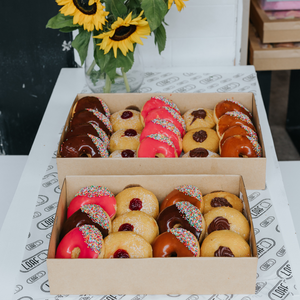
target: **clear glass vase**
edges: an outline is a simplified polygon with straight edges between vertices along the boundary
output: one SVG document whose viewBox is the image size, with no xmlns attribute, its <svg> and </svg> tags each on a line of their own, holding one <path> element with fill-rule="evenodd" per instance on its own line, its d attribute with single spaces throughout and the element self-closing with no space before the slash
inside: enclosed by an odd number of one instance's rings
<svg viewBox="0 0 300 300">
<path fill-rule="evenodd" d="M 134 62 L 132 67 L 127 73 L 123 72 L 122 68 L 116 68 L 117 75 L 113 84 L 107 75 L 106 77 L 105 72 L 101 72 L 99 66 L 95 63 L 93 53 L 93 40 L 91 39 L 89 44 L 88 51 L 84 66 L 85 70 L 85 76 L 86 82 L 89 88 L 95 93 L 131 93 L 137 91 L 143 82 L 144 78 L 144 67 L 141 56 L 139 52 L 139 45 L 135 46 L 134 58 Z"/>
</svg>

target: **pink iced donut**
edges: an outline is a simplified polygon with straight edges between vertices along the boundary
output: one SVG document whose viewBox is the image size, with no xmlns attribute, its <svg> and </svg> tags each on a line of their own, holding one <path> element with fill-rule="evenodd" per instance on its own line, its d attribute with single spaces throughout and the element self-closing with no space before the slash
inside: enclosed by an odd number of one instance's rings
<svg viewBox="0 0 300 300">
<path fill-rule="evenodd" d="M 85 187 L 80 190 L 71 201 L 67 211 L 67 218 L 68 218 L 79 209 L 84 205 L 89 204 L 96 204 L 102 207 L 108 214 L 111 219 L 115 216 L 116 212 L 116 201 L 114 195 L 106 187 L 100 186 L 88 186 L 90 187 Z"/>
<path fill-rule="evenodd" d="M 144 105 L 141 112 L 141 116 L 142 122 L 150 111 L 154 109 L 159 108 L 164 106 L 168 106 L 172 108 L 178 112 L 180 115 L 180 112 L 177 106 L 173 101 L 162 96 L 153 96 L 155 97 L 151 97 Z"/>
<path fill-rule="evenodd" d="M 66 234 L 59 244 L 56 251 L 56 258 L 99 258 L 103 257 L 104 253 L 103 248 L 103 237 L 101 233 L 95 226 L 91 225 L 83 225 L 73 229 Z"/>
<path fill-rule="evenodd" d="M 150 157 L 148 158 L 157 157 L 159 158 L 164 157 L 177 157 L 177 152 L 175 147 L 173 143 L 167 136 L 160 134 L 150 134 L 150 135 L 144 138 L 141 142 L 138 149 L 138 157 Z"/>
<path fill-rule="evenodd" d="M 185 134 L 186 130 L 186 125 L 184 120 L 180 114 L 175 110 L 169 107 L 165 106 L 163 107 L 151 110 L 147 115 L 145 119 L 145 125 L 149 122 L 154 119 L 164 119 L 174 124 L 179 130 L 182 138 Z"/>
<path fill-rule="evenodd" d="M 140 141 L 141 141 L 147 136 L 151 134 L 155 134 L 156 133 L 165 135 L 173 142 L 177 152 L 177 154 L 179 157 L 182 151 L 182 141 L 180 132 L 176 126 L 172 123 L 164 119 L 154 119 L 147 123 L 147 124 L 142 131 L 140 137 Z"/>
</svg>

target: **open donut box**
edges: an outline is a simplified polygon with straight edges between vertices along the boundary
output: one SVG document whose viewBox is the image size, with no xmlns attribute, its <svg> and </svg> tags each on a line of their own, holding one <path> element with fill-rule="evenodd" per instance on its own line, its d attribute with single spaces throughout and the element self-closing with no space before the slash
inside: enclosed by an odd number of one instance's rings
<svg viewBox="0 0 300 300">
<path fill-rule="evenodd" d="M 50 294 L 96 294 L 100 295 L 117 294 L 154 294 L 158 295 L 169 294 L 255 294 L 256 274 L 258 259 L 252 220 L 246 191 L 242 176 L 238 175 L 148 175 L 128 176 L 124 175 L 86 176 L 66 176 L 62 188 L 49 246 L 47 261 Z M 66 212 L 68 205 L 78 191 L 83 187 L 91 185 L 103 185 L 116 195 L 130 184 L 140 185 L 154 193 L 160 201 L 178 185 L 191 184 L 197 186 L 204 195 L 210 192 L 221 190 L 233 193 L 241 198 L 245 204 L 243 212 L 250 224 L 250 237 L 249 241 L 252 257 L 204 257 L 178 258 L 174 257 L 164 258 L 126 259 L 55 259 L 55 253 L 59 240 L 60 231 L 66 218 Z"/>
<path fill-rule="evenodd" d="M 57 154 L 57 163 L 59 183 L 61 187 L 65 177 L 69 175 L 144 175 L 167 174 L 237 174 L 242 175 L 247 189 L 265 189 L 266 174 L 266 161 L 264 143 L 255 99 L 253 93 L 176 93 L 172 94 L 168 93 L 133 93 L 131 94 L 78 94 L 71 108 L 64 127 L 58 147 Z M 175 102 L 183 115 L 187 110 L 195 108 L 204 108 L 213 109 L 217 103 L 225 99 L 232 99 L 241 103 L 252 112 L 253 118 L 253 123 L 257 130 L 259 141 L 263 151 L 263 157 L 257 158 L 225 158 L 221 157 L 213 158 L 137 158 L 86 158 L 81 157 L 75 158 L 62 158 L 60 155 L 60 146 L 68 129 L 74 104 L 81 98 L 88 95 L 95 96 L 101 98 L 108 106 L 111 113 L 133 106 L 141 110 L 145 102 L 155 95 L 160 95 L 172 100 Z M 255 170 L 255 176 L 252 174 Z"/>
</svg>

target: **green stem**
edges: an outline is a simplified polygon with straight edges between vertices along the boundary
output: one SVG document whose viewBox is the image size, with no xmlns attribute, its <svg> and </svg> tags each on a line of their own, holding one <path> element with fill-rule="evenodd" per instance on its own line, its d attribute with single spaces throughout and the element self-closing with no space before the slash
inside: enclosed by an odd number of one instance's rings
<svg viewBox="0 0 300 300">
<path fill-rule="evenodd" d="M 94 68 L 96 64 L 95 60 L 94 59 L 91 65 L 87 71 L 87 73 L 86 71 L 87 75 L 91 75 L 90 74 Z"/>
<path fill-rule="evenodd" d="M 130 88 L 126 74 L 124 71 L 124 69 L 122 66 L 121 70 L 125 85 L 127 93 L 128 92 L 129 93 L 130 92 Z"/>
<path fill-rule="evenodd" d="M 111 81 L 108 75 L 106 73 L 105 85 L 103 89 L 103 92 L 106 93 L 110 93 L 111 91 Z"/>
</svg>

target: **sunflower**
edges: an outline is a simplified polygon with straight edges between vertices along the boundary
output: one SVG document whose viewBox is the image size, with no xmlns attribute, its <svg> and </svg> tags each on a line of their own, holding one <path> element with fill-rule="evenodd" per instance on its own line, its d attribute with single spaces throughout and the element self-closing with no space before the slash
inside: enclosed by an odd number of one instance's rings
<svg viewBox="0 0 300 300">
<path fill-rule="evenodd" d="M 189 1 L 187 0 L 168 0 L 168 9 L 170 9 L 172 4 L 173 4 L 174 1 L 177 7 L 178 11 L 181 11 L 185 6 L 184 2 L 182 1 Z"/>
<path fill-rule="evenodd" d="M 109 14 L 109 12 L 105 12 L 100 0 L 56 0 L 57 4 L 63 6 L 59 11 L 66 16 L 68 15 L 73 16 L 73 24 L 83 25 L 84 29 L 88 31 L 93 31 L 94 29 L 98 30 L 102 30 L 102 25 L 104 25 L 106 21 L 105 17 Z"/>
<path fill-rule="evenodd" d="M 146 18 L 142 19 L 141 15 L 143 14 L 143 10 L 138 17 L 132 19 L 132 12 L 124 19 L 119 17 L 111 26 L 111 30 L 94 37 L 95 38 L 102 39 L 102 42 L 96 45 L 100 46 L 100 49 L 104 50 L 104 54 L 106 54 L 113 48 L 115 59 L 117 56 L 117 49 L 119 48 L 124 56 L 126 56 L 129 49 L 132 53 L 134 51 L 133 44 L 136 43 L 143 45 L 141 38 L 147 38 L 146 35 L 150 35 L 151 30 Z"/>
</svg>

